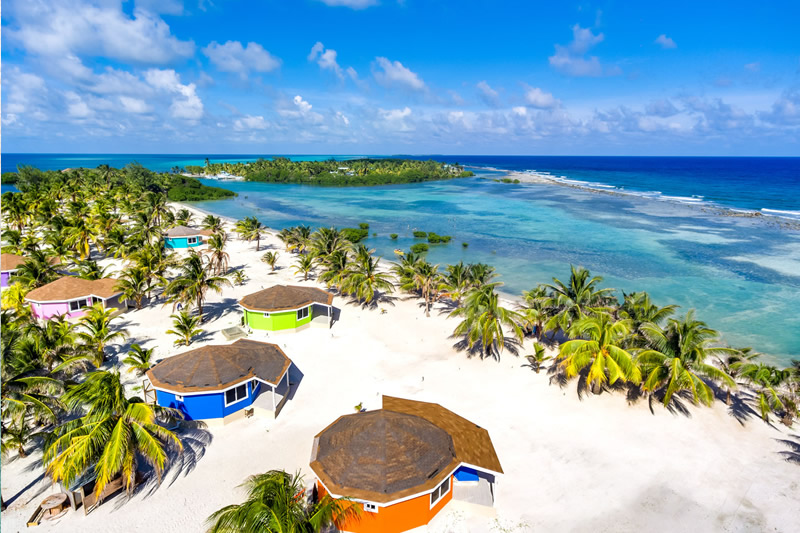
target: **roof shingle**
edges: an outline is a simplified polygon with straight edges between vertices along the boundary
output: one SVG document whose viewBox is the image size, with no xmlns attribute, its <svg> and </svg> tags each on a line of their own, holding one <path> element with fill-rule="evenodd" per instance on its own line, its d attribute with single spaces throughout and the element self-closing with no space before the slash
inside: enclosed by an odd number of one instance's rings
<svg viewBox="0 0 800 533">
<path fill-rule="evenodd" d="M 289 285 L 276 285 L 245 296 L 239 302 L 242 307 L 251 310 L 270 312 L 298 309 L 316 303 L 331 305 L 333 300 L 333 294 L 318 288 Z"/>
<path fill-rule="evenodd" d="M 114 278 L 105 278 L 97 280 L 88 280 L 70 276 L 65 276 L 29 292 L 26 296 L 26 300 L 37 302 L 61 302 L 91 296 L 108 299 L 122 292 L 114 289 L 118 281 Z"/>
<path fill-rule="evenodd" d="M 275 386 L 291 364 L 291 361 L 277 345 L 245 339 L 241 339 L 229 345 L 211 345 L 193 349 L 163 360 L 146 372 L 153 386 L 180 393 L 191 392 L 219 391 L 256 377 Z"/>
</svg>

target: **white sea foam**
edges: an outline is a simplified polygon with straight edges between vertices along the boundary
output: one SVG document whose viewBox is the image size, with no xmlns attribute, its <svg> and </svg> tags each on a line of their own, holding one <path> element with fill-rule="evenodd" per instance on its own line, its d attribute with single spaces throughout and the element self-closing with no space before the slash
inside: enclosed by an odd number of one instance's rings
<svg viewBox="0 0 800 533">
<path fill-rule="evenodd" d="M 795 220 L 800 220 L 800 211 L 783 210 L 779 210 L 763 208 L 762 207 L 761 212 L 767 215 L 775 216 L 785 218 L 789 218 Z"/>
</svg>

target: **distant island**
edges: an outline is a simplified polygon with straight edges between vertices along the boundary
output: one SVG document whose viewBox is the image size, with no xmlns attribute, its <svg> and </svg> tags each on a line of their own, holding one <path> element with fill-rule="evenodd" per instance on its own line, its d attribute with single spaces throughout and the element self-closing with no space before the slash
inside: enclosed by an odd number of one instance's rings
<svg viewBox="0 0 800 533">
<path fill-rule="evenodd" d="M 211 163 L 206 159 L 206 166 L 186 166 L 185 171 L 192 176 L 199 177 L 242 177 L 247 181 L 281 183 L 289 183 L 328 186 L 363 186 L 408 183 L 453 179 L 473 176 L 472 172 L 457 164 L 450 164 L 429 160 L 425 161 L 393 158 L 367 158 L 347 160 L 301 161 L 293 161 L 283 156 L 269 159 L 262 159 L 249 163 Z"/>
<path fill-rule="evenodd" d="M 166 193 L 168 199 L 175 202 L 213 200 L 234 197 L 236 193 L 227 189 L 205 185 L 193 178 L 173 173 L 156 173 L 136 163 L 131 163 L 120 170 L 103 164 L 94 169 L 78 168 L 44 171 L 31 166 L 21 166 L 16 173 L 8 172 L 2 174 L 2 184 L 15 185 L 20 191 L 37 190 L 44 186 L 50 187 L 54 183 L 60 183 L 65 190 L 70 190 L 88 183 L 107 188 L 135 184 L 145 190 L 160 193 Z"/>
</svg>

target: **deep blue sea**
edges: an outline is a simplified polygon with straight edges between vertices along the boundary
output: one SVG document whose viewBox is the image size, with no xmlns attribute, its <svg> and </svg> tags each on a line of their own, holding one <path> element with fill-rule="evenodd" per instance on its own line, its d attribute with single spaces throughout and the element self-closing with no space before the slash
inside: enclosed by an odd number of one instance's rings
<svg viewBox="0 0 800 533">
<path fill-rule="evenodd" d="M 782 363 L 800 357 L 800 230 L 794 228 L 800 215 L 800 158 L 531 157 L 499 156 L 429 156 L 434 159 L 476 166 L 476 178 L 417 184 L 359 188 L 330 188 L 259 183 L 203 181 L 239 192 L 235 199 L 196 203 L 199 208 L 235 219 L 254 214 L 273 229 L 297 224 L 351 226 L 367 221 L 376 235 L 365 242 L 391 261 L 395 247 L 406 249 L 415 242 L 411 231 L 419 229 L 453 236 L 452 243 L 432 247 L 428 259 L 439 264 L 482 261 L 497 266 L 508 294 L 517 294 L 555 276 L 567 278 L 570 264 L 585 266 L 605 278 L 605 285 L 622 291 L 647 290 L 659 304 L 676 303 L 684 310 L 695 308 L 699 317 L 722 332 L 724 340 L 735 346 L 751 346 Z M 157 171 L 204 162 L 205 156 L 179 155 L 8 155 L 3 155 L 3 172 L 23 163 L 45 168 L 92 167 L 105 163 L 118 167 L 134 160 Z M 506 184 L 493 181 L 508 171 L 532 171 L 595 191 L 549 184 Z M 782 216 L 752 217 L 721 216 L 709 205 Z M 211 161 L 249 161 L 260 156 L 208 156 Z M 389 240 L 389 233 L 401 234 L 397 241 Z M 598 194 L 603 190 L 622 194 Z"/>
</svg>

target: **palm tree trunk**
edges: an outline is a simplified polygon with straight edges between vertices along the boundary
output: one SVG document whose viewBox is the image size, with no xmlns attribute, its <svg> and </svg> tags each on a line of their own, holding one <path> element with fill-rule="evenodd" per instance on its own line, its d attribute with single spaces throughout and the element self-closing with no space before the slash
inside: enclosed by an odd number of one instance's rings
<svg viewBox="0 0 800 533">
<path fill-rule="evenodd" d="M 200 323 L 203 323 L 204 317 L 203 317 L 202 296 L 198 294 L 197 300 L 198 310 L 198 314 L 200 321 Z"/>
</svg>

